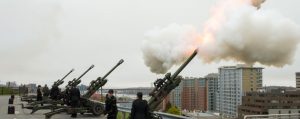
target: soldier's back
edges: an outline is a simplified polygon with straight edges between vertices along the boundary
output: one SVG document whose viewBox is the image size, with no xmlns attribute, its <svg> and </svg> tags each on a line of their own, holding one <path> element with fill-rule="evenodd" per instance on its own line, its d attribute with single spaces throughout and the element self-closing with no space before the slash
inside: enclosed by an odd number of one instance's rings
<svg viewBox="0 0 300 119">
<path fill-rule="evenodd" d="M 132 111 L 134 111 L 130 113 L 132 113 L 131 117 L 132 115 L 132 119 L 147 119 L 149 116 L 149 111 L 148 102 L 145 100 L 140 99 L 136 99 L 133 103 L 133 105 L 132 109 L 133 107 Z"/>
</svg>

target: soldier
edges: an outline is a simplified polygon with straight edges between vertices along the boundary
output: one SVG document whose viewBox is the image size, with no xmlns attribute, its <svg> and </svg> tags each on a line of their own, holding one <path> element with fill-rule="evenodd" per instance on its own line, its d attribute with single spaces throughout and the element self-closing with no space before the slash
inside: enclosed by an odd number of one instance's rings
<svg viewBox="0 0 300 119">
<path fill-rule="evenodd" d="M 37 92 L 37 97 L 36 101 L 42 101 L 42 96 L 41 85 L 38 85 Z M 43 106 L 43 103 L 41 103 L 41 106 Z"/>
<path fill-rule="evenodd" d="M 24 88 L 25 95 L 27 95 L 29 93 L 28 90 L 28 86 L 27 88 L 24 84 L 23 88 Z"/>
<path fill-rule="evenodd" d="M 58 100 L 59 96 L 59 90 L 58 86 L 52 86 L 50 93 L 50 95 L 51 99 L 56 100 Z"/>
<path fill-rule="evenodd" d="M 79 89 L 74 86 L 73 86 L 70 91 L 70 103 L 72 108 L 74 108 L 79 107 L 80 99 L 80 93 Z M 77 118 L 75 117 L 77 117 L 77 113 L 74 109 L 71 115 L 71 117 Z"/>
<path fill-rule="evenodd" d="M 105 114 L 109 114 L 107 115 L 107 119 L 116 119 L 117 117 L 118 109 L 117 111 L 116 99 L 114 95 L 113 94 L 114 92 L 111 88 L 108 92 L 107 96 L 106 94 L 105 107 Z"/>
<path fill-rule="evenodd" d="M 70 105 L 70 97 L 71 99 L 70 93 L 70 89 L 68 86 L 65 90 L 64 98 L 63 98 L 65 105 L 66 103 L 69 107 Z"/>
<path fill-rule="evenodd" d="M 43 90 L 43 96 L 44 98 L 48 98 L 48 97 L 50 93 L 50 91 L 46 84 L 45 83 L 45 87 L 44 85 L 42 92 Z"/>
<path fill-rule="evenodd" d="M 28 95 L 29 91 L 28 90 L 28 86 L 27 88 L 24 84 L 25 94 L 26 95 Z"/>
<path fill-rule="evenodd" d="M 147 101 L 142 99 L 143 95 L 141 92 L 138 92 L 137 95 L 137 99 L 133 101 L 133 102 L 130 115 L 130 119 L 150 119 L 149 108 L 148 103 Z"/>
</svg>

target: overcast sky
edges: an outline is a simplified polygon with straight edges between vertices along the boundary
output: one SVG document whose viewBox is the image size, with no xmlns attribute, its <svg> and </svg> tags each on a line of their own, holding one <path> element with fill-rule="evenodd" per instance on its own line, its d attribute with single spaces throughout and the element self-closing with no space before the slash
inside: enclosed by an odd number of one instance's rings
<svg viewBox="0 0 300 119">
<path fill-rule="evenodd" d="M 26 0 L 1 0 L 0 3 L 0 66 L 0 83 L 4 83 L 7 81 L 16 81 L 18 84 L 23 83 L 32 83 L 52 85 L 53 82 L 62 77 L 70 70 L 74 67 L 75 71 L 64 80 L 68 81 L 77 77 L 92 64 L 96 66 L 82 78 L 82 83 L 87 85 L 90 81 L 102 76 L 108 71 L 122 58 L 126 61 L 120 66 L 108 77 L 109 81 L 105 87 L 142 87 L 149 86 L 158 78 L 164 76 L 155 74 L 150 72 L 149 68 L 145 66 L 142 55 L 141 46 L 146 32 L 156 27 L 164 27 L 172 23 L 193 25 L 201 30 L 204 23 L 208 18 L 210 13 L 210 8 L 217 0 L 111 0 L 107 1 L 91 0 Z M 263 85 L 272 85 L 295 86 L 295 72 L 300 70 L 300 50 L 298 49 L 294 58 L 294 64 L 279 68 L 256 65 L 264 67 L 263 74 Z M 297 0 L 268 0 L 262 5 L 262 9 L 274 9 L 300 25 L 300 14 L 298 9 L 300 2 Z M 180 75 L 187 76 L 202 77 L 210 73 L 218 72 L 218 67 L 226 65 L 236 65 L 237 62 L 229 61 L 225 61 L 208 64 L 204 64 L 199 58 L 195 58 L 185 69 Z M 169 71 L 173 72 L 178 67 L 174 67 Z"/>
</svg>

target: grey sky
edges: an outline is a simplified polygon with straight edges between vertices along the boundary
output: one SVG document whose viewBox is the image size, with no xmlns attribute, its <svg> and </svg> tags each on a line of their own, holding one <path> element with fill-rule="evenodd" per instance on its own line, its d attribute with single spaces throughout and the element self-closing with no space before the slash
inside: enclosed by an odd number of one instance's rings
<svg viewBox="0 0 300 119">
<path fill-rule="evenodd" d="M 70 75 L 66 80 L 67 81 L 78 76 L 92 64 L 96 65 L 82 80 L 83 84 L 87 84 L 98 77 L 103 75 L 122 58 L 126 61 L 108 77 L 109 81 L 106 87 L 128 87 L 149 86 L 157 78 L 163 76 L 151 73 L 148 68 L 144 64 L 142 56 L 141 47 L 145 32 L 146 32 L 158 26 L 163 27 L 172 23 L 183 24 L 190 24 L 195 26 L 200 29 L 209 16 L 210 8 L 217 0 L 131 0 L 127 1 L 121 0 L 116 1 L 80 0 L 59 0 L 55 1 L 51 0 L 42 1 L 36 0 L 29 0 L 25 2 L 21 0 L 4 0 L 0 2 L 0 37 L 1 41 L 0 48 L 0 54 L 1 58 L 0 67 L 0 84 L 9 81 L 16 81 L 19 83 L 34 83 L 51 85 L 56 80 L 62 77 L 72 68 L 75 68 L 75 72 Z M 263 81 L 264 85 L 278 85 L 295 86 L 295 72 L 299 71 L 300 63 L 300 50 L 298 49 L 292 65 L 278 68 L 264 66 L 264 74 Z M 262 5 L 262 9 L 272 9 L 277 11 L 299 24 L 300 24 L 300 19 L 298 7 L 300 2 L 296 0 L 268 0 Z M 195 58 L 192 62 L 182 73 L 183 76 L 187 76 L 202 77 L 209 73 L 216 72 L 219 66 L 228 65 L 234 65 L 238 62 L 226 61 L 209 64 L 203 64 L 199 58 Z M 177 67 L 173 67 L 170 71 L 174 71 Z"/>
</svg>

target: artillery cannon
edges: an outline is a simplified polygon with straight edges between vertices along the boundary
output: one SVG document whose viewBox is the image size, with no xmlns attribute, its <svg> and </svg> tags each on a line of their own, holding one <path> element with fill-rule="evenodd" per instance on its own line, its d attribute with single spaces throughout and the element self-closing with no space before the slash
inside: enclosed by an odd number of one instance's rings
<svg viewBox="0 0 300 119">
<path fill-rule="evenodd" d="M 58 79 L 58 80 L 54 82 L 53 86 L 57 86 L 57 87 L 64 83 L 64 81 L 63 80 L 70 74 L 75 70 L 73 69 L 69 71 L 62 79 Z M 36 95 L 30 95 L 32 96 L 25 95 L 21 97 L 21 101 L 32 102 L 34 102 L 36 98 Z"/>
<path fill-rule="evenodd" d="M 63 106 L 58 109 L 51 112 L 45 113 L 45 115 L 46 119 L 51 118 L 53 115 L 64 112 L 71 113 L 75 112 L 78 113 L 84 114 L 85 113 L 91 113 L 96 116 L 100 116 L 102 113 L 103 115 L 104 107 L 103 103 L 95 101 L 89 99 L 96 91 L 107 83 L 107 81 L 106 77 L 120 65 L 125 61 L 122 58 L 111 70 L 102 77 L 99 77 L 95 80 L 91 81 L 90 86 L 89 84 L 88 90 L 80 99 L 80 104 L 78 108 L 74 108 L 67 106 Z"/>
<path fill-rule="evenodd" d="M 72 79 L 74 80 L 69 81 L 67 85 L 65 86 L 65 90 L 61 92 L 61 94 L 59 95 L 61 95 L 60 99 L 64 98 L 67 94 L 69 89 L 72 87 L 74 87 L 78 86 L 81 82 L 81 78 L 95 66 L 93 65 L 91 65 L 84 73 L 77 78 Z"/>
<path fill-rule="evenodd" d="M 60 107 L 56 105 L 59 104 L 63 106 L 67 102 L 65 97 L 67 97 L 68 88 L 74 86 L 76 87 L 79 83 L 80 85 L 81 80 L 80 79 L 95 66 L 93 65 L 91 65 L 84 73 L 77 78 L 74 78 L 71 82 L 70 80 L 66 86 L 66 89 L 62 92 L 61 92 L 58 100 L 46 99 L 42 101 L 36 101 L 30 104 L 27 104 L 30 106 L 26 107 L 24 107 L 22 108 L 32 109 L 31 115 L 32 114 L 37 111 L 43 109 L 50 109 L 54 110 L 60 108 Z M 59 82 L 54 84 L 53 87 L 55 86 L 59 86 L 56 84 L 59 84 L 61 81 Z M 39 104 L 43 104 L 42 103 L 47 105 L 42 106 L 38 106 Z"/>
<path fill-rule="evenodd" d="M 93 65 L 91 65 L 84 73 L 77 78 L 75 78 L 71 81 L 69 81 L 67 86 L 66 87 L 66 88 L 70 88 L 70 87 L 79 85 L 81 82 L 81 80 L 80 79 L 88 72 L 95 66 Z"/>
<path fill-rule="evenodd" d="M 187 65 L 196 55 L 197 54 L 197 50 L 195 50 L 191 56 L 179 67 L 173 75 L 170 74 L 172 73 L 167 73 L 163 79 L 156 79 L 158 80 L 154 83 L 155 87 L 149 94 L 152 97 L 148 100 L 149 110 L 153 119 L 158 119 L 162 118 L 158 115 L 154 113 L 153 113 L 159 105 L 169 93 L 179 85 L 182 79 L 182 77 L 177 75 L 179 75 L 179 74 Z"/>
<path fill-rule="evenodd" d="M 70 74 L 75 70 L 73 69 L 68 72 L 70 73 L 68 73 L 61 79 L 59 79 L 55 82 L 54 82 L 53 86 L 59 86 L 65 82 L 63 80 Z"/>
</svg>

